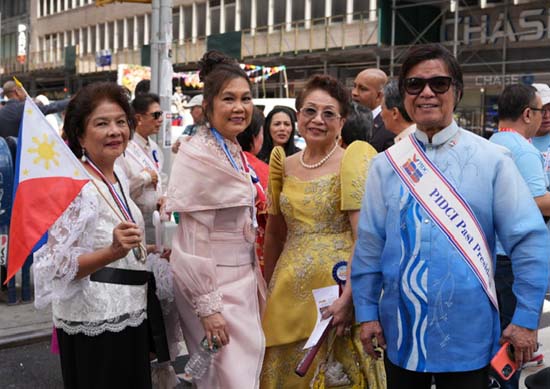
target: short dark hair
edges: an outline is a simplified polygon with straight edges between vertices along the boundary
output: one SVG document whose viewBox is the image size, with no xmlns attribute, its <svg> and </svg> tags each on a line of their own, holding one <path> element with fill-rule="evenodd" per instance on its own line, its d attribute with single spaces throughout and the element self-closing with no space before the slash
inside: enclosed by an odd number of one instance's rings
<svg viewBox="0 0 550 389">
<path fill-rule="evenodd" d="M 529 85 L 519 84 L 507 85 L 498 98 L 498 120 L 509 120 L 514 121 L 519 119 L 525 109 L 532 104 L 533 104 L 536 98 L 536 94 L 537 90 L 533 87 Z"/>
<path fill-rule="evenodd" d="M 389 109 L 397 108 L 399 112 L 405 121 L 412 124 L 412 120 L 406 111 L 404 105 L 403 100 L 403 96 L 400 91 L 397 80 L 392 80 L 386 84 L 383 89 L 384 93 L 384 105 Z"/>
<path fill-rule="evenodd" d="M 249 152 L 252 150 L 252 145 L 254 140 L 258 135 L 264 124 L 264 115 L 261 109 L 254 107 L 252 115 L 251 123 L 249 125 L 244 131 L 237 135 L 237 139 L 243 150 Z"/>
<path fill-rule="evenodd" d="M 120 106 L 126 114 L 131 133 L 133 132 L 135 123 L 133 111 L 127 98 L 125 90 L 120 86 L 113 82 L 96 82 L 87 85 L 80 90 L 70 101 L 66 109 L 63 130 L 66 136 L 69 147 L 75 156 L 79 159 L 82 155 L 82 148 L 80 143 L 80 139 L 84 135 L 89 116 L 100 104 L 106 101 L 112 102 Z"/>
<path fill-rule="evenodd" d="M 133 109 L 134 109 L 135 113 L 143 114 L 147 112 L 150 106 L 154 103 L 160 104 L 160 100 L 158 95 L 153 93 L 143 93 L 141 94 L 137 94 L 131 104 Z"/>
<path fill-rule="evenodd" d="M 243 70 L 235 59 L 227 56 L 220 51 L 212 50 L 205 53 L 198 63 L 200 80 L 204 82 L 203 93 L 203 97 L 206 104 L 205 114 L 207 118 L 212 111 L 214 99 L 228 82 L 236 78 L 242 78 L 246 81 L 251 89 L 251 84 L 246 72 Z"/>
<path fill-rule="evenodd" d="M 372 111 L 367 107 L 353 101 L 350 105 L 349 113 L 344 125 L 342 128 L 341 133 L 342 140 L 345 145 L 349 145 L 356 140 L 367 141 L 367 134 L 371 133 L 373 124 L 373 118 Z"/>
<path fill-rule="evenodd" d="M 461 68 L 457 60 L 445 47 L 440 44 L 428 44 L 415 46 L 407 52 L 399 74 L 399 89 L 403 97 L 405 95 L 404 82 L 408 74 L 412 68 L 422 62 L 429 60 L 441 60 L 445 65 L 453 81 L 455 93 L 455 107 L 459 102 L 463 94 L 463 77 Z"/>
<path fill-rule="evenodd" d="M 294 144 L 294 136 L 296 132 L 296 115 L 294 109 L 284 106 L 275 106 L 269 113 L 266 118 L 264 124 L 264 138 L 262 148 L 258 154 L 258 158 L 269 164 L 271 152 L 274 147 L 272 136 L 271 138 L 270 128 L 274 115 L 281 112 L 287 115 L 291 121 L 292 132 L 287 142 L 283 147 L 285 151 L 285 155 L 290 156 L 301 150 Z"/>
<path fill-rule="evenodd" d="M 322 90 L 328 93 L 332 97 L 338 101 L 340 105 L 340 114 L 343 118 L 347 117 L 349 112 L 350 96 L 349 92 L 339 80 L 329 75 L 316 74 L 310 77 L 296 99 L 295 104 L 297 112 L 300 110 L 306 97 L 314 90 Z"/>
<path fill-rule="evenodd" d="M 18 87 L 15 81 L 9 80 L 5 82 L 3 86 L 3 92 L 2 92 L 5 97 L 10 98 L 14 95 Z"/>
<path fill-rule="evenodd" d="M 146 79 L 142 79 L 144 80 L 139 81 L 136 85 L 134 93 L 136 96 L 143 93 L 149 93 L 150 89 L 150 80 Z"/>
</svg>

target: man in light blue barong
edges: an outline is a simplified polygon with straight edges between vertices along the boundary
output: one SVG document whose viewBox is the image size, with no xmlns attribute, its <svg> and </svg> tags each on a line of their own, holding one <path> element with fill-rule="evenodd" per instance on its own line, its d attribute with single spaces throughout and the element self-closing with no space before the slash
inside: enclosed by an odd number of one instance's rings
<svg viewBox="0 0 550 389">
<path fill-rule="evenodd" d="M 377 356 L 373 343 L 383 347 L 388 389 L 430 389 L 433 377 L 438 389 L 462 388 L 485 389 L 488 384 L 488 365 L 503 342 L 514 344 L 516 362 L 520 365 L 531 358 L 536 346 L 536 331 L 548 280 L 549 236 L 538 208 L 511 158 L 504 153 L 501 147 L 459 127 L 452 117 L 463 91 L 462 71 L 456 59 L 440 44 L 413 47 L 404 60 L 399 77 L 399 85 L 408 114 L 418 127 L 416 132 L 375 158 L 369 171 L 359 222 L 358 235 L 352 265 L 351 278 L 356 320 L 361 323 L 361 339 L 367 353 Z M 495 245 L 497 234 L 510 257 L 515 278 L 513 287 L 517 304 L 510 324 L 501 332 L 494 279 Z"/>
</svg>

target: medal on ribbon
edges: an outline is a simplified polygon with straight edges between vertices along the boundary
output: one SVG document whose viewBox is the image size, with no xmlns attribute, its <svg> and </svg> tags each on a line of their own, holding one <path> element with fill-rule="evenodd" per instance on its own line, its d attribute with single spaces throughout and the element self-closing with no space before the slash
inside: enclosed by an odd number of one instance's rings
<svg viewBox="0 0 550 389">
<path fill-rule="evenodd" d="M 347 261 L 340 261 L 334 265 L 332 272 L 333 279 L 334 279 L 336 283 L 342 287 L 344 286 L 347 280 Z"/>
</svg>

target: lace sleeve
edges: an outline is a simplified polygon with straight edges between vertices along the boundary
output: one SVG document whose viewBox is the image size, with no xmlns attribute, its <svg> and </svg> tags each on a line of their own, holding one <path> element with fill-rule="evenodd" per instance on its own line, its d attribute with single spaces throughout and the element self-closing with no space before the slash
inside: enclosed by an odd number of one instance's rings
<svg viewBox="0 0 550 389">
<path fill-rule="evenodd" d="M 34 254 L 35 302 L 36 308 L 43 308 L 53 301 L 69 299 L 77 292 L 82 289 L 83 284 L 89 282 L 89 278 L 85 277 L 79 280 L 75 280 L 78 269 L 78 256 L 93 251 L 93 240 L 84 238 L 91 235 L 97 224 L 98 200 L 91 184 L 87 184 L 61 216 L 48 231 L 48 242 Z"/>
<path fill-rule="evenodd" d="M 165 259 L 161 258 L 158 253 L 148 255 L 147 265 L 150 272 L 154 274 L 156 286 L 156 292 L 158 299 L 162 301 L 164 300 L 170 302 L 174 301 L 173 284 L 172 270 L 169 262 Z"/>
<path fill-rule="evenodd" d="M 193 303 L 197 316 L 202 317 L 210 316 L 215 313 L 223 311 L 223 297 L 222 293 L 217 290 L 200 296 L 193 299 Z"/>
</svg>

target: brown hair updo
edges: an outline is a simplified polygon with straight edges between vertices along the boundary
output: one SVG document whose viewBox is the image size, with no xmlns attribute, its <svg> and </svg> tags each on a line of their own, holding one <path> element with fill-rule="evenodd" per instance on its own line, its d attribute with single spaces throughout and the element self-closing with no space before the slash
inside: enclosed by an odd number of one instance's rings
<svg viewBox="0 0 550 389">
<path fill-rule="evenodd" d="M 198 63 L 200 80 L 204 82 L 203 95 L 205 103 L 205 112 L 207 119 L 212 111 L 214 97 L 218 95 L 223 88 L 230 80 L 241 77 L 247 81 L 250 88 L 252 86 L 247 75 L 235 59 L 227 56 L 220 51 L 212 50 L 205 53 Z"/>
</svg>

